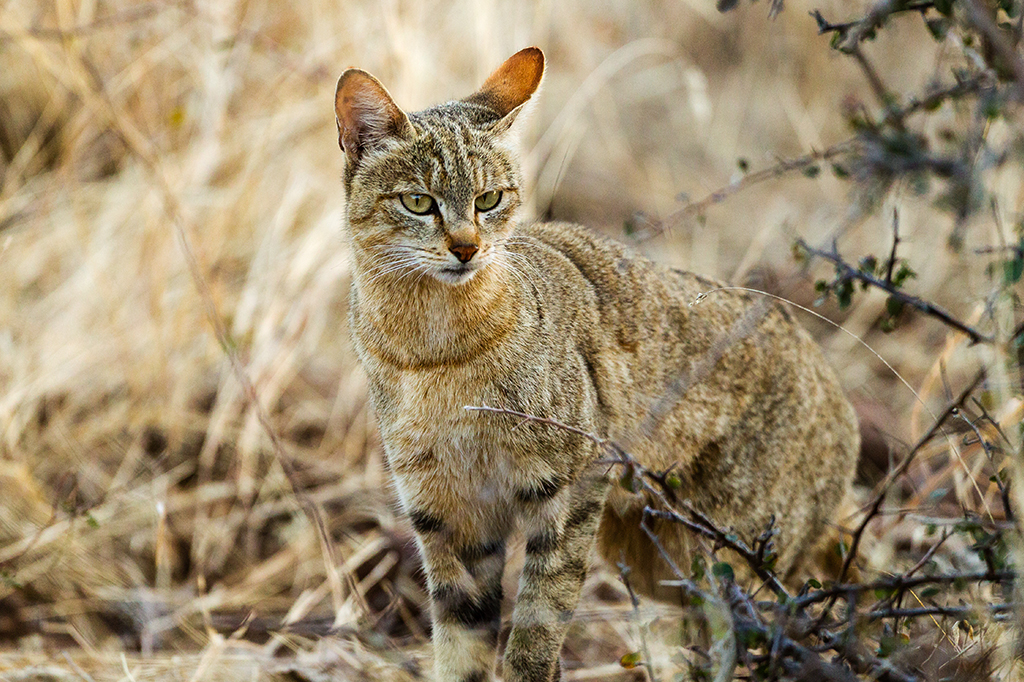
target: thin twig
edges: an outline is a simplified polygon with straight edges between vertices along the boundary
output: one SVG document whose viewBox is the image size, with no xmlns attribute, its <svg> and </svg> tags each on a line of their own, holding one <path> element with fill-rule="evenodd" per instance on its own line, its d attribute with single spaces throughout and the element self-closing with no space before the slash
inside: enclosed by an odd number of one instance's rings
<svg viewBox="0 0 1024 682">
<path fill-rule="evenodd" d="M 891 486 L 909 467 L 920 450 L 936 436 L 940 431 L 947 418 L 956 413 L 966 400 L 986 376 L 985 370 L 980 370 L 969 384 L 961 392 L 955 401 L 949 403 L 930 428 L 917 442 L 899 464 L 890 472 L 882 483 L 869 506 L 869 510 L 854 532 L 850 547 L 837 580 L 838 584 L 843 582 L 857 553 L 858 547 L 865 530 L 871 520 L 878 512 Z"/>
<path fill-rule="evenodd" d="M 803 156 L 792 159 L 781 160 L 769 168 L 746 174 L 737 180 L 707 195 L 703 199 L 686 204 L 661 220 L 648 220 L 644 228 L 633 233 L 632 238 L 637 241 L 644 241 L 663 234 L 689 217 L 703 214 L 708 208 L 723 201 L 727 198 L 763 181 L 780 177 L 789 173 L 806 169 L 820 162 L 829 160 L 849 152 L 857 143 L 856 138 L 850 138 L 822 150 L 815 150 Z"/>
<path fill-rule="evenodd" d="M 870 611 L 863 616 L 872 620 L 892 618 L 911 618 L 927 616 L 937 616 L 963 618 L 983 612 L 987 612 L 993 615 L 1000 615 L 1007 614 L 1015 610 L 1018 604 L 1012 603 L 1000 603 L 998 604 L 987 604 L 980 606 L 933 606 L 880 609 Z"/>
<path fill-rule="evenodd" d="M 805 595 L 793 598 L 792 605 L 799 609 L 818 603 L 827 601 L 837 596 L 848 596 L 852 598 L 864 593 L 874 592 L 880 590 L 888 591 L 909 590 L 925 585 L 949 585 L 979 582 L 1002 583 L 1016 579 L 1016 573 L 1012 571 L 986 571 L 974 573 L 948 574 L 912 577 L 905 574 L 859 584 L 838 583 L 828 588 Z"/>
<path fill-rule="evenodd" d="M 885 282 L 888 286 L 892 286 L 892 280 L 894 267 L 896 262 L 897 249 L 900 241 L 899 234 L 899 215 L 898 210 L 895 206 L 893 209 L 893 240 L 889 259 L 887 264 Z"/>
</svg>

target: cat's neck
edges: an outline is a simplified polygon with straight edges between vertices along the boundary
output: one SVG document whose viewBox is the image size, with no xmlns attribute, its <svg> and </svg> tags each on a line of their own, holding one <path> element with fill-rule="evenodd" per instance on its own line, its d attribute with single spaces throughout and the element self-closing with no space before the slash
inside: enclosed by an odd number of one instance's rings
<svg viewBox="0 0 1024 682">
<path fill-rule="evenodd" d="M 357 249 L 355 255 L 353 313 L 359 340 L 366 350 L 387 363 L 401 367 L 420 368 L 463 363 L 494 347 L 512 330 L 517 322 L 521 292 L 516 282 L 500 264 L 493 263 L 477 272 L 469 281 L 459 285 L 445 284 L 428 275 L 401 273 L 380 274 L 374 271 L 368 256 Z"/>
</svg>

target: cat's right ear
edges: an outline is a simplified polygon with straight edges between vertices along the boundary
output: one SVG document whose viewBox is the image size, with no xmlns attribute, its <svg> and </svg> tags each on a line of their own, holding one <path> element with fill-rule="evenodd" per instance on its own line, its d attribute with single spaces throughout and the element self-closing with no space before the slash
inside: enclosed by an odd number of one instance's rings
<svg viewBox="0 0 1024 682">
<path fill-rule="evenodd" d="M 359 160 L 364 152 L 389 137 L 410 137 L 414 132 L 408 117 L 396 104 L 383 85 L 369 73 L 358 69 L 348 69 L 340 77 L 336 88 L 335 107 L 339 138 L 339 145 L 353 163 Z"/>
<path fill-rule="evenodd" d="M 543 52 L 538 47 L 528 47 L 511 56 L 486 80 L 479 91 L 468 97 L 465 101 L 484 106 L 494 111 L 498 115 L 500 128 L 509 128 L 515 119 L 539 87 L 543 77 L 545 64 Z"/>
</svg>

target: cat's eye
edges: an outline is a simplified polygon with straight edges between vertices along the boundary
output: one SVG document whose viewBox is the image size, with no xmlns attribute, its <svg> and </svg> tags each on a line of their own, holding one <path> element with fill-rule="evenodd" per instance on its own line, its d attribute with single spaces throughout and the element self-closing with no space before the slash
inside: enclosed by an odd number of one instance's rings
<svg viewBox="0 0 1024 682">
<path fill-rule="evenodd" d="M 415 214 L 421 215 L 429 213 L 434 207 L 434 200 L 429 194 L 409 193 L 400 195 L 400 200 L 403 206 L 410 211 Z"/>
<path fill-rule="evenodd" d="M 475 206 L 477 210 L 483 212 L 488 211 L 496 207 L 499 203 L 502 197 L 502 191 L 498 190 L 491 190 L 476 197 L 475 202 Z"/>
</svg>

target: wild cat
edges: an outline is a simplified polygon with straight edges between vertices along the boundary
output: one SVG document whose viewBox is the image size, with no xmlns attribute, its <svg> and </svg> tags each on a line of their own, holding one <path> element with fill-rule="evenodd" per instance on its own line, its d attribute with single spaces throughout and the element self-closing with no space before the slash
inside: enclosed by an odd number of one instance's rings
<svg viewBox="0 0 1024 682">
<path fill-rule="evenodd" d="M 674 465 L 682 480 L 681 496 L 749 542 L 775 516 L 780 531 L 777 570 L 787 573 L 817 538 L 853 478 L 859 440 L 855 415 L 816 345 L 786 311 L 746 292 L 719 289 L 713 281 L 653 263 L 576 225 L 523 223 L 518 134 L 525 107 L 544 76 L 544 53 L 531 46 L 510 57 L 474 95 L 411 114 L 398 107 L 382 84 L 364 70 L 348 69 L 338 81 L 335 104 L 340 144 L 346 156 L 347 236 L 354 257 L 350 322 L 357 351 L 366 372 L 390 471 L 422 552 L 431 599 L 436 679 L 446 682 L 482 682 L 493 679 L 501 619 L 502 579 L 508 537 L 518 528 L 526 534 L 526 555 L 503 661 L 505 681 L 544 681 L 560 678 L 559 653 L 581 591 L 594 543 L 609 561 L 629 564 L 635 588 L 656 595 L 662 579 L 675 577 L 638 525 L 646 499 L 610 484 L 593 441 L 552 425 L 466 411 L 465 406 L 489 405 L 556 420 L 586 432 L 625 443 L 638 462 L 655 471 Z M 654 526 L 663 546 L 688 568 L 692 540 L 679 526 Z"/>
</svg>

